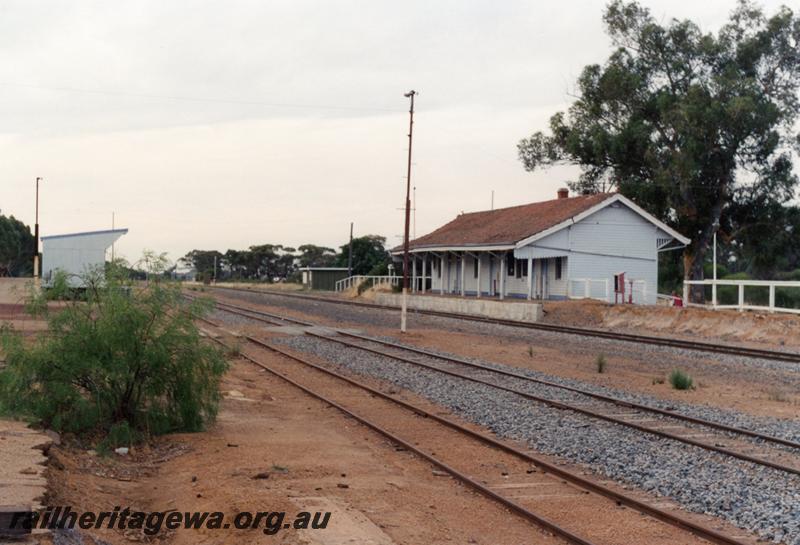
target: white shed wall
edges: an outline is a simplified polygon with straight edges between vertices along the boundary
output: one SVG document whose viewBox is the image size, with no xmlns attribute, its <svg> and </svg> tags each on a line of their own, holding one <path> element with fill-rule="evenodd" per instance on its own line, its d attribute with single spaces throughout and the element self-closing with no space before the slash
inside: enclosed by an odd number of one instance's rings
<svg viewBox="0 0 800 545">
<path fill-rule="evenodd" d="M 42 242 L 42 277 L 45 282 L 49 281 L 58 269 L 70 274 L 70 285 L 78 288 L 82 285 L 81 280 L 71 275 L 80 275 L 104 267 L 106 250 L 126 231 L 118 230 L 51 237 L 43 237 Z"/>
</svg>

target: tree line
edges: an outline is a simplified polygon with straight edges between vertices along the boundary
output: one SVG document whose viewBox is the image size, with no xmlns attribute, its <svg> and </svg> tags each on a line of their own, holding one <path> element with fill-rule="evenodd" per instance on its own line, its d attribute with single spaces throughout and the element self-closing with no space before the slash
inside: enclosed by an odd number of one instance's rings
<svg viewBox="0 0 800 545">
<path fill-rule="evenodd" d="M 220 280 L 253 280 L 270 281 L 295 279 L 301 267 L 347 267 L 350 253 L 350 243 L 345 243 L 340 247 L 338 252 L 332 248 L 310 244 L 305 244 L 296 248 L 277 244 L 264 244 L 251 246 L 245 250 L 229 249 L 223 253 L 217 250 L 192 250 L 179 260 L 179 264 L 193 269 L 197 278 L 201 280 L 213 278 Z M 384 275 L 388 273 L 388 268 L 391 258 L 386 246 L 386 238 L 378 235 L 367 235 L 353 239 L 352 248 L 352 269 L 354 275 Z"/>
</svg>

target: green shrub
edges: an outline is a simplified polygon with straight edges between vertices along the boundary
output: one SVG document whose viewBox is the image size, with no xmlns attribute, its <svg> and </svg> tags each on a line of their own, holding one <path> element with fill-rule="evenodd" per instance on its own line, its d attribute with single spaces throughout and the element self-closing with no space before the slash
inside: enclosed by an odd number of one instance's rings
<svg viewBox="0 0 800 545">
<path fill-rule="evenodd" d="M 238 340 L 237 340 L 229 346 L 227 352 L 228 357 L 232 358 L 236 358 L 241 356 L 242 350 L 242 343 Z"/>
<path fill-rule="evenodd" d="M 357 294 L 360 295 L 372 287 L 372 284 L 370 280 L 364 280 L 358 285 L 357 290 Z"/>
<path fill-rule="evenodd" d="M 604 354 L 599 354 L 596 358 L 595 363 L 597 372 L 601 374 L 605 373 L 607 365 L 607 361 Z"/>
<path fill-rule="evenodd" d="M 673 388 L 679 390 L 688 390 L 694 388 L 693 381 L 692 377 L 683 371 L 678 369 L 674 369 L 669 376 L 669 381 Z"/>
<path fill-rule="evenodd" d="M 91 274 L 83 277 L 87 286 L 82 297 L 76 297 L 64 290 L 62 282 L 45 295 L 33 295 L 29 308 L 46 320 L 48 332 L 30 343 L 11 330 L 1 336 L 7 366 L 0 372 L 0 411 L 33 418 L 44 426 L 59 431 L 95 437 L 107 437 L 111 444 L 129 442 L 149 435 L 177 431 L 197 431 L 215 417 L 219 401 L 218 382 L 227 365 L 220 351 L 202 340 L 192 318 L 211 310 L 208 300 L 185 301 L 177 284 L 160 280 L 137 285 L 113 269 L 107 275 Z M 53 310 L 47 307 L 47 298 L 67 299 Z"/>
</svg>

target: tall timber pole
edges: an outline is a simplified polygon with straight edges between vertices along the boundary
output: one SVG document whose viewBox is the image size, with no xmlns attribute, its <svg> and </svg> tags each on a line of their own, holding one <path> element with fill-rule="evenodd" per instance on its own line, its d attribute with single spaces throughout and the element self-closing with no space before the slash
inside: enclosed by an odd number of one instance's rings
<svg viewBox="0 0 800 545">
<path fill-rule="evenodd" d="M 405 221 L 403 251 L 403 282 L 402 295 L 401 318 L 401 332 L 405 333 L 407 329 L 407 312 L 409 281 L 408 273 L 409 263 L 409 244 L 410 210 L 411 173 L 412 157 L 413 124 L 414 110 L 414 98 L 417 93 L 413 89 L 403 95 L 410 99 L 408 145 L 407 180 L 405 210 Z"/>
<path fill-rule="evenodd" d="M 351 222 L 350 225 L 349 248 L 348 253 L 348 278 L 352 276 L 352 271 L 353 249 L 353 222 Z"/>
<path fill-rule="evenodd" d="M 42 179 L 41 177 L 36 177 L 35 217 L 34 239 L 33 274 L 34 281 L 38 288 L 39 268 L 39 219 L 38 221 L 39 213 L 39 184 Z"/>
</svg>

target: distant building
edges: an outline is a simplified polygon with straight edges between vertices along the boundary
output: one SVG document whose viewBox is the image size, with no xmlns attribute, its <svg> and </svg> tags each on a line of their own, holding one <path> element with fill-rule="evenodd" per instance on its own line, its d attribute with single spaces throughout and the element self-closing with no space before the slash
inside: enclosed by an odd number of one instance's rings
<svg viewBox="0 0 800 545">
<path fill-rule="evenodd" d="M 500 209 L 463 214 L 427 235 L 410 241 L 412 287 L 415 292 L 431 290 L 438 293 L 480 297 L 543 299 L 565 299 L 571 297 L 591 297 L 611 301 L 615 300 L 615 281 L 619 273 L 625 273 L 626 301 L 631 292 L 635 303 L 655 304 L 657 298 L 659 252 L 682 248 L 690 241 L 620 194 L 606 193 L 569 197 L 567 189 L 561 189 L 557 199 Z M 396 259 L 402 256 L 402 246 L 391 250 Z"/>
<path fill-rule="evenodd" d="M 59 270 L 65 272 L 72 287 L 84 287 L 80 276 L 93 270 L 102 269 L 105 263 L 106 251 L 115 241 L 128 232 L 128 229 L 107 230 L 56 235 L 41 237 L 43 247 L 42 252 L 42 279 L 45 285 L 51 284 L 55 274 Z"/>
<path fill-rule="evenodd" d="M 194 281 L 198 272 L 192 267 L 188 267 L 176 266 L 172 272 L 172 276 L 173 280 L 188 281 Z"/>
<path fill-rule="evenodd" d="M 303 286 L 307 288 L 319 290 L 335 290 L 335 286 L 336 282 L 348 277 L 348 268 L 344 267 L 304 267 L 299 269 L 301 276 Z"/>
</svg>

